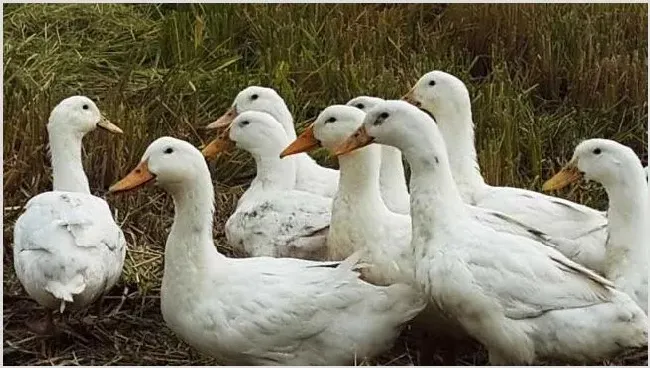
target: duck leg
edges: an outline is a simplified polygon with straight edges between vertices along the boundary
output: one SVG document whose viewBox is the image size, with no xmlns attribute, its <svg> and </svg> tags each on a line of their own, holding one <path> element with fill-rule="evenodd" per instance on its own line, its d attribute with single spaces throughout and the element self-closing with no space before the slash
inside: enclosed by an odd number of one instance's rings
<svg viewBox="0 0 650 368">
<path fill-rule="evenodd" d="M 110 312 L 109 316 L 114 316 L 118 313 L 125 302 L 129 291 L 128 286 L 125 286 L 122 294 L 121 299 L 117 306 Z"/>
<path fill-rule="evenodd" d="M 105 295 L 106 294 L 102 293 L 97 303 L 96 312 L 97 318 L 96 316 L 96 321 L 100 322 L 103 318 L 104 313 L 103 312 L 103 304 Z"/>
</svg>

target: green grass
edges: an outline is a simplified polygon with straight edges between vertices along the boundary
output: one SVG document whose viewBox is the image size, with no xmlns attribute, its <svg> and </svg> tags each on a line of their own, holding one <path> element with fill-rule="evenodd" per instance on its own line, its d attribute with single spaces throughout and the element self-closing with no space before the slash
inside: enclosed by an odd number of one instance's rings
<svg viewBox="0 0 650 368">
<path fill-rule="evenodd" d="M 488 183 L 540 189 L 541 183 L 570 158 L 574 146 L 584 138 L 605 137 L 630 146 L 647 163 L 647 5 L 567 4 L 422 4 L 198 5 L 29 4 L 4 6 L 4 137 L 4 295 L 23 295 L 12 272 L 11 251 L 13 224 L 22 206 L 30 197 L 51 187 L 45 125 L 50 111 L 62 98 L 79 93 L 93 98 L 104 113 L 126 133 L 119 137 L 97 131 L 85 139 L 84 163 L 94 194 L 105 196 L 107 187 L 135 166 L 148 144 L 159 136 L 172 135 L 199 145 L 209 138 L 199 128 L 222 114 L 240 89 L 252 84 L 272 86 L 284 97 L 298 123 L 315 116 L 323 107 L 363 94 L 395 99 L 404 94 L 420 75 L 435 68 L 450 72 L 465 80 L 472 96 L 479 160 Z M 159 315 L 154 298 L 160 283 L 163 246 L 171 220 L 171 200 L 159 191 L 151 188 L 132 194 L 106 197 L 122 225 L 130 245 L 122 285 L 130 287 L 133 297 L 142 299 L 137 313 Z M 214 179 L 219 182 L 218 211 L 215 238 L 226 253 L 222 230 L 238 196 L 254 174 L 251 157 L 241 152 L 217 160 L 212 166 Z M 566 193 L 567 197 L 602 209 L 606 204 L 603 190 L 591 184 Z M 14 353 L 13 363 L 45 363 L 42 353 Z M 118 363 L 162 364 L 158 361 L 123 352 Z M 5 319 L 5 335 L 22 338 L 17 319 Z M 323 165 L 336 166 L 335 161 L 321 150 L 314 155 Z M 196 363 L 184 349 L 178 364 Z M 69 357 L 65 345 L 51 354 Z M 107 362 L 86 357 L 85 362 Z M 5 302 L 5 314 L 14 306 Z M 380 362 L 394 362 L 395 355 Z"/>
</svg>

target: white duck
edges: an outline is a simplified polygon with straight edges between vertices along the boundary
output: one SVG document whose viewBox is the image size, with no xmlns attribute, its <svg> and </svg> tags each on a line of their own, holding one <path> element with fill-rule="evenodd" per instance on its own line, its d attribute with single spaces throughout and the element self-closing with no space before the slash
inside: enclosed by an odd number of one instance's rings
<svg viewBox="0 0 650 368">
<path fill-rule="evenodd" d="M 417 288 L 414 278 L 414 264 L 410 245 L 411 233 L 411 216 L 392 212 L 384 203 L 380 190 L 380 162 L 382 158 L 382 148 L 386 146 L 372 144 L 339 157 L 338 161 L 341 175 L 338 190 L 334 198 L 330 228 L 327 240 L 327 260 L 341 260 L 359 251 L 363 262 L 370 265 L 362 270 L 362 279 L 377 285 L 390 285 L 396 283 L 405 283 Z M 310 126 L 289 146 L 281 153 L 283 157 L 323 146 L 332 152 L 362 125 L 365 114 L 362 110 L 350 106 L 334 105 L 324 109 Z M 425 329 L 430 337 L 438 336 L 459 344 L 458 338 L 466 338 L 459 326 L 446 319 L 434 304 L 430 304 L 415 319 L 412 323 Z M 412 300 L 415 305 L 421 300 Z"/>
<path fill-rule="evenodd" d="M 338 191 L 333 201 L 330 229 L 327 239 L 328 260 L 342 260 L 357 250 L 366 249 L 370 252 L 368 262 L 373 265 L 364 277 L 371 282 L 378 284 L 387 284 L 412 280 L 413 266 L 410 247 L 411 233 L 411 216 L 392 212 L 385 204 L 380 192 L 380 162 L 383 158 L 381 149 L 382 145 L 371 145 L 339 157 L 341 177 Z M 281 158 L 323 146 L 332 152 L 362 124 L 365 113 L 349 106 L 333 105 L 323 110 L 315 121 L 291 144 L 280 154 Z M 534 228 L 523 225 L 503 214 L 473 206 L 467 205 L 469 213 L 480 222 L 496 230 L 523 236 L 555 246 L 553 239 Z"/>
<path fill-rule="evenodd" d="M 605 244 L 607 220 L 604 213 L 573 202 L 549 196 L 533 191 L 511 187 L 496 187 L 486 184 L 480 173 L 474 142 L 474 130 L 469 93 L 464 83 L 457 78 L 441 71 L 432 71 L 421 77 L 404 99 L 432 114 L 435 118 L 449 150 L 449 157 L 452 173 L 461 195 L 466 203 L 502 212 L 527 225 L 538 228 L 548 235 L 562 241 L 556 248 L 576 262 L 602 273 L 604 269 Z"/>
<path fill-rule="evenodd" d="M 250 256 L 290 257 L 308 259 L 324 259 L 327 250 L 326 243 L 331 211 L 332 199 L 293 189 L 295 181 L 295 160 L 291 159 L 280 160 L 279 154 L 289 141 L 281 124 L 267 113 L 255 111 L 246 111 L 237 116 L 225 133 L 229 138 L 216 138 L 204 148 L 203 154 L 209 158 L 235 145 L 251 154 L 256 162 L 257 172 L 250 186 L 240 199 L 237 208 L 227 221 L 225 227 L 226 238 L 233 248 L 243 251 Z"/>
<path fill-rule="evenodd" d="M 410 216 L 391 212 L 384 203 L 380 191 L 379 176 L 382 145 L 372 145 L 339 157 L 341 176 L 338 190 L 333 203 L 330 230 L 327 239 L 328 260 L 341 260 L 358 250 L 367 249 L 369 258 L 367 261 L 373 265 L 368 272 L 364 274 L 364 278 L 376 284 L 389 284 L 395 282 L 407 282 L 412 276 L 414 266 L 410 256 L 411 226 Z M 362 124 L 365 114 L 349 106 L 334 105 L 323 110 L 314 123 L 310 126 L 289 146 L 279 155 L 283 157 L 323 146 L 332 152 Z M 466 205 L 468 211 L 477 221 L 498 231 L 527 237 L 553 247 L 557 246 L 556 240 L 535 228 L 524 225 L 504 214 L 475 206 Z"/>
<path fill-rule="evenodd" d="M 206 126 L 207 129 L 215 129 L 227 127 L 237 115 L 245 111 L 254 110 L 268 113 L 281 123 L 290 141 L 296 139 L 296 134 L 292 115 L 282 98 L 274 89 L 256 86 L 250 86 L 241 91 L 236 97 L 232 106 L 216 121 Z M 301 154 L 296 159 L 296 178 L 295 189 L 301 190 L 328 197 L 333 197 L 338 186 L 339 174 L 338 170 L 323 167 L 319 165 L 308 154 Z"/>
<path fill-rule="evenodd" d="M 92 100 L 83 96 L 74 96 L 63 100 L 52 111 L 47 126 L 53 170 L 53 191 L 42 193 L 30 199 L 25 206 L 25 211 L 16 221 L 14 229 L 14 265 L 17 276 L 29 295 L 47 309 L 46 319 L 30 327 L 42 333 L 52 331 L 52 310 L 57 308 L 61 314 L 67 305 L 77 309 L 86 306 L 111 289 L 120 277 L 125 256 L 126 244 L 122 231 L 115 222 L 106 201 L 91 194 L 87 177 L 84 172 L 81 158 L 82 142 L 84 135 L 98 127 L 104 128 L 114 133 L 123 133 L 120 129 L 105 118 Z"/>
<path fill-rule="evenodd" d="M 383 201 L 391 211 L 409 215 L 410 199 L 405 180 L 401 180 L 404 176 L 401 151 L 393 147 L 381 145 L 382 151 L 380 177 L 380 186 Z M 468 205 L 468 208 L 476 219 L 496 230 L 524 236 L 543 242 L 550 246 L 557 247 L 561 249 L 574 247 L 576 243 L 562 237 L 552 237 L 534 226 L 526 225 L 503 213 L 484 208 Z M 346 105 L 353 106 L 366 112 L 384 100 L 376 97 L 361 96 L 349 101 Z M 408 227 L 410 228 L 410 221 Z"/>
<path fill-rule="evenodd" d="M 381 194 L 384 203 L 391 211 L 402 214 L 409 214 L 409 203 L 410 199 L 403 165 L 401 152 L 396 148 L 384 145 L 381 145 L 381 166 L 379 179 Z M 348 101 L 346 105 L 355 107 L 365 112 L 384 100 L 380 98 L 367 96 L 359 96 Z"/>
<path fill-rule="evenodd" d="M 647 313 L 648 293 L 648 250 L 650 235 L 648 228 L 650 218 L 648 214 L 648 189 L 643 166 L 633 150 L 617 142 L 605 139 L 591 139 L 582 142 L 577 146 L 570 162 L 559 172 L 545 183 L 543 189 L 548 190 L 559 189 L 583 177 L 601 183 L 607 192 L 609 199 L 609 206 L 607 214 L 609 234 L 606 245 L 605 265 L 604 276 L 614 282 L 616 286 L 630 295 Z"/>
<path fill-rule="evenodd" d="M 529 364 L 539 359 L 547 358 L 574 361 L 592 361 L 607 358 L 625 349 L 647 346 L 647 316 L 626 294 L 610 287 L 610 282 L 567 258 L 552 248 L 522 237 L 497 232 L 479 223 L 469 215 L 452 176 L 444 140 L 436 124 L 426 113 L 403 101 L 386 101 L 367 113 L 362 127 L 336 150 L 340 155 L 373 142 L 391 145 L 401 150 L 412 169 L 410 185 L 413 232 L 412 245 L 416 263 L 416 279 L 433 301 L 452 318 L 456 319 L 470 335 L 487 347 L 491 364 Z"/>
<path fill-rule="evenodd" d="M 328 259 L 333 260 L 344 259 L 360 249 L 368 251 L 365 261 L 371 265 L 369 270 L 364 270 L 364 278 L 374 284 L 388 285 L 397 282 L 413 283 L 413 264 L 409 246 L 411 229 L 409 216 L 392 212 L 384 203 L 381 197 L 379 179 L 380 175 L 381 145 L 371 145 L 339 157 L 340 177 L 339 186 L 332 205 L 332 217 L 327 241 Z M 323 110 L 312 124 L 290 145 L 281 153 L 282 157 L 299 153 L 322 146 L 332 151 L 357 129 L 362 124 L 365 114 L 362 110 L 350 106 L 332 105 Z"/>
<path fill-rule="evenodd" d="M 398 335 L 401 326 L 415 316 L 423 306 L 413 307 L 412 300 L 419 297 L 407 285 L 397 284 L 386 287 L 378 287 L 359 280 L 354 268 L 357 260 L 352 257 L 342 263 L 309 261 L 300 259 L 260 257 L 250 258 L 228 258 L 218 252 L 212 241 L 212 222 L 214 206 L 213 188 L 207 165 L 200 152 L 187 142 L 168 137 L 156 139 L 146 150 L 139 165 L 123 179 L 109 188 L 113 193 L 131 189 L 153 180 L 173 197 L 175 208 L 174 222 L 166 243 L 164 271 L 161 290 L 161 308 L 163 317 L 170 329 L 195 348 L 218 359 L 220 363 L 232 365 L 343 365 L 374 356 L 389 347 Z"/>
</svg>

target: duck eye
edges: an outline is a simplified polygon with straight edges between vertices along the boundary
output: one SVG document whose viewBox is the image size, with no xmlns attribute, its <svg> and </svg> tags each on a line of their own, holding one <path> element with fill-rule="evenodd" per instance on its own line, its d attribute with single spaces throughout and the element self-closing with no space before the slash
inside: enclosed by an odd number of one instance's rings
<svg viewBox="0 0 650 368">
<path fill-rule="evenodd" d="M 335 117 L 331 117 L 325 122 L 328 123 L 333 123 L 337 120 L 336 119 Z"/>
<path fill-rule="evenodd" d="M 364 107 L 364 104 L 360 103 L 355 106 L 359 109 L 364 109 L 365 105 Z"/>
<path fill-rule="evenodd" d="M 379 116 L 381 119 L 387 119 L 389 116 L 390 115 L 386 112 L 381 113 Z"/>
<path fill-rule="evenodd" d="M 86 104 L 85 104 L 81 107 L 85 110 L 88 110 L 89 108 L 90 107 Z"/>
<path fill-rule="evenodd" d="M 164 152 L 165 154 L 169 154 L 173 153 L 173 149 L 170 147 L 169 147 L 165 149 Z"/>
<path fill-rule="evenodd" d="M 251 96 L 251 100 L 255 100 L 259 97 L 258 94 L 254 94 Z"/>
<path fill-rule="evenodd" d="M 596 155 L 602 154 L 600 153 L 602 152 L 600 148 L 597 148 L 593 150 L 593 153 Z"/>
<path fill-rule="evenodd" d="M 241 126 L 245 126 L 250 124 L 250 121 L 246 120 L 242 121 L 240 124 Z"/>
<path fill-rule="evenodd" d="M 434 86 L 436 84 L 435 80 L 430 80 L 432 81 L 429 81 L 428 85 L 430 86 Z"/>
</svg>

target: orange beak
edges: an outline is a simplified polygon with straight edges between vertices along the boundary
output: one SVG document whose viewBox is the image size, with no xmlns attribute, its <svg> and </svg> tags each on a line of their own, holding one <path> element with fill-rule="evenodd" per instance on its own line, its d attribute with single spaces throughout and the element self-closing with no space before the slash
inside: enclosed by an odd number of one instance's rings
<svg viewBox="0 0 650 368">
<path fill-rule="evenodd" d="M 403 96 L 402 97 L 401 99 L 415 106 L 419 107 L 421 106 L 420 102 L 417 101 L 414 96 L 414 88 L 412 88 L 408 93 Z"/>
<path fill-rule="evenodd" d="M 349 137 L 334 150 L 334 155 L 337 156 L 345 154 L 350 152 L 356 149 L 364 147 L 374 142 L 374 138 L 368 135 L 365 125 L 363 125 L 357 129 L 354 134 Z"/>
<path fill-rule="evenodd" d="M 122 192 L 138 188 L 155 179 L 155 176 L 150 172 L 148 168 L 148 164 L 147 160 L 141 162 L 126 176 L 121 180 L 114 184 L 108 189 L 110 193 Z"/>
<path fill-rule="evenodd" d="M 231 106 L 220 118 L 204 127 L 208 130 L 218 129 L 229 126 L 232 122 L 238 115 L 236 109 L 234 106 Z"/>
<path fill-rule="evenodd" d="M 97 124 L 97 126 L 106 130 L 112 133 L 118 134 L 122 134 L 124 132 L 119 127 L 109 121 L 105 116 L 101 115 L 100 120 Z"/>
<path fill-rule="evenodd" d="M 295 140 L 280 153 L 280 158 L 298 153 L 307 152 L 320 146 L 320 142 L 315 138 L 313 128 L 313 124 L 311 124 Z"/>
<path fill-rule="evenodd" d="M 205 158 L 210 159 L 216 157 L 219 153 L 227 151 L 234 148 L 236 144 L 235 142 L 229 139 L 230 125 L 222 134 L 213 140 L 203 147 L 201 152 Z"/>
<path fill-rule="evenodd" d="M 569 162 L 561 171 L 557 173 L 550 179 L 545 182 L 542 187 L 543 191 L 557 190 L 561 189 L 565 187 L 571 183 L 577 181 L 582 178 L 583 175 L 580 171 L 575 163 Z"/>
</svg>

